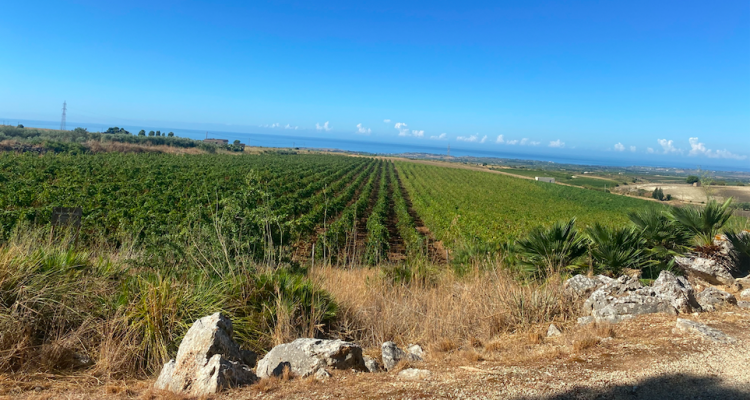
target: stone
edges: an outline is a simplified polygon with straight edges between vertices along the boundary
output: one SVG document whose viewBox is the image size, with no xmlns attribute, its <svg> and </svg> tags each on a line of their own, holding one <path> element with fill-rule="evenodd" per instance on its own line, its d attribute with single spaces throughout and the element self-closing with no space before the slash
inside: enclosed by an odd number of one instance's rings
<svg viewBox="0 0 750 400">
<path fill-rule="evenodd" d="M 550 325 L 548 328 L 546 336 L 548 337 L 552 337 L 559 336 L 562 334 L 560 330 L 553 324 L 550 324 Z"/>
<path fill-rule="evenodd" d="M 734 277 L 730 274 L 730 269 L 725 262 L 721 262 L 717 260 L 705 258 L 697 256 L 689 257 L 675 257 L 675 263 L 689 275 L 702 279 L 711 284 L 732 286 L 735 282 Z"/>
<path fill-rule="evenodd" d="M 744 289 L 746 290 L 742 290 L 739 294 L 739 297 L 745 299 L 750 299 L 750 289 Z"/>
<path fill-rule="evenodd" d="M 413 345 L 409 345 L 406 350 L 408 354 L 409 353 L 422 359 L 424 358 L 424 352 L 421 346 L 415 344 Z"/>
<path fill-rule="evenodd" d="M 624 275 L 602 286 L 594 291 L 588 299 L 584 303 L 583 308 L 584 314 L 590 314 L 594 311 L 606 307 L 614 298 L 623 296 L 642 288 L 642 285 L 636 276 L 628 276 Z"/>
<path fill-rule="evenodd" d="M 306 377 L 316 373 L 320 369 L 324 368 L 345 369 L 353 369 L 361 371 L 367 371 L 362 354 L 362 348 L 357 344 L 340 340 L 329 340 L 309 338 L 301 338 L 289 343 L 279 345 L 275 347 L 262 359 L 258 362 L 256 373 L 262 378 L 281 375 L 286 366 L 295 376 Z"/>
<path fill-rule="evenodd" d="M 705 339 L 718 343 L 733 343 L 737 340 L 725 334 L 721 331 L 717 329 L 709 327 L 704 324 L 686 319 L 678 318 L 676 324 L 676 329 L 681 331 L 694 333 L 698 334 Z"/>
<path fill-rule="evenodd" d="M 324 368 L 320 368 L 315 372 L 314 376 L 316 380 L 321 381 L 327 380 L 327 379 L 331 377 L 331 374 L 325 369 Z"/>
<path fill-rule="evenodd" d="M 419 380 L 428 378 L 431 374 L 431 371 L 422 369 L 410 368 L 402 370 L 398 374 L 399 379 L 411 380 Z"/>
<path fill-rule="evenodd" d="M 382 344 L 381 349 L 381 357 L 383 362 L 384 368 L 388 371 L 392 370 L 401 360 L 416 361 L 422 361 L 422 358 L 414 354 L 406 352 L 399 348 L 394 342 L 389 341 Z"/>
<path fill-rule="evenodd" d="M 715 311 L 716 307 L 726 304 L 736 304 L 737 302 L 736 298 L 731 294 L 713 287 L 709 287 L 697 295 L 696 298 L 698 302 L 705 311 Z"/>
<path fill-rule="evenodd" d="M 591 315 L 596 322 L 618 323 L 631 318 L 636 315 L 656 313 L 663 313 L 674 315 L 681 313 L 689 313 L 702 308 L 696 299 L 692 287 L 686 278 L 676 276 L 668 271 L 662 271 L 653 286 L 643 286 L 637 276 L 622 276 L 606 284 L 594 291 L 588 299 L 584 302 L 583 311 Z"/>
<path fill-rule="evenodd" d="M 738 301 L 737 304 L 738 307 L 746 309 L 750 309 L 750 301 Z"/>
<path fill-rule="evenodd" d="M 658 296 L 668 300 L 672 307 L 680 313 L 690 313 L 696 309 L 700 309 L 700 306 L 695 297 L 693 288 L 685 277 L 675 275 L 669 271 L 661 271 L 659 276 L 652 286 L 652 288 Z"/>
<path fill-rule="evenodd" d="M 603 275 L 599 275 L 592 278 L 585 275 L 579 274 L 565 281 L 563 285 L 565 294 L 575 297 L 582 297 L 591 293 L 600 287 L 612 281 L 613 279 Z"/>
<path fill-rule="evenodd" d="M 231 320 L 218 313 L 198 319 L 190 328 L 180 344 L 176 358 L 165 364 L 154 386 L 157 389 L 195 396 L 205 396 L 219 392 L 225 389 L 253 383 L 258 379 L 246 363 L 254 362 L 255 356 L 252 352 L 242 351 L 232 338 L 233 330 Z"/>
<path fill-rule="evenodd" d="M 593 316 L 583 316 L 585 317 L 580 317 L 577 319 L 577 323 L 580 325 L 587 325 L 591 323 L 595 322 L 595 320 Z"/>
<path fill-rule="evenodd" d="M 367 356 L 363 356 L 364 361 L 366 369 L 370 372 L 372 373 L 376 373 L 381 371 L 381 367 L 377 360 L 371 357 Z"/>
</svg>

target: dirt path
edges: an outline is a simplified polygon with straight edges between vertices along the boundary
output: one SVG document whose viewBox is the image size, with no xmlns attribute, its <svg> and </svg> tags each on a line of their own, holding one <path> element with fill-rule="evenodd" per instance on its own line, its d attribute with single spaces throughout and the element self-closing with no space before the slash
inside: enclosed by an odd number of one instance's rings
<svg viewBox="0 0 750 400">
<path fill-rule="evenodd" d="M 501 335 L 496 342 L 485 344 L 483 349 L 457 348 L 450 350 L 427 348 L 426 361 L 404 366 L 430 370 L 431 374 L 426 378 L 413 381 L 398 378 L 397 371 L 374 374 L 332 370 L 333 376 L 322 383 L 309 378 L 286 381 L 269 380 L 244 388 L 234 389 L 213 397 L 217 400 L 242 399 L 404 399 L 559 399 L 750 399 L 750 311 L 734 309 L 730 312 L 705 313 L 686 317 L 719 329 L 737 339 L 736 344 L 715 344 L 690 333 L 672 331 L 677 317 L 665 315 L 646 315 L 613 326 L 591 327 L 563 324 L 563 335 L 555 338 L 536 339 L 526 335 Z M 82 373 L 74 376 L 58 376 L 51 374 L 24 374 L 0 375 L 0 398 L 37 399 L 190 399 L 186 397 L 150 390 L 153 380 L 109 381 Z"/>
</svg>

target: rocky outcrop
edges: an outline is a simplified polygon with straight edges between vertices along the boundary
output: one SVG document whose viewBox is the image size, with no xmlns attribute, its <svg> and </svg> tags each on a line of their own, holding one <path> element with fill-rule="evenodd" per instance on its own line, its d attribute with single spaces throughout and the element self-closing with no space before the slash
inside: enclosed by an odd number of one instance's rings
<svg viewBox="0 0 750 400">
<path fill-rule="evenodd" d="M 613 281 L 613 279 L 603 275 L 599 275 L 592 278 L 585 275 L 579 274 L 565 281 L 563 285 L 565 294 L 574 297 L 583 297 L 591 293 L 602 286 Z"/>
<path fill-rule="evenodd" d="M 406 352 L 401 349 L 393 342 L 389 341 L 382 344 L 381 349 L 381 356 L 385 370 L 391 371 L 401 360 L 416 361 L 422 361 L 421 357 L 415 354 L 408 352 Z"/>
<path fill-rule="evenodd" d="M 744 289 L 739 293 L 739 297 L 743 299 L 750 299 L 750 289 Z"/>
<path fill-rule="evenodd" d="M 717 307 L 729 304 L 736 305 L 738 300 L 731 294 L 713 287 L 709 287 L 696 296 L 698 302 L 705 311 L 714 311 Z"/>
<path fill-rule="evenodd" d="M 602 286 L 593 292 L 589 298 L 584 302 L 583 309 L 584 313 L 591 315 L 595 321 L 600 322 L 617 323 L 623 320 L 631 318 L 636 315 L 655 313 L 665 313 L 674 315 L 699 310 L 700 306 L 695 298 L 692 287 L 684 277 L 677 277 L 669 271 L 662 271 L 659 277 L 652 286 L 643 286 L 636 276 L 622 276 Z M 588 319 L 578 323 L 589 323 Z"/>
<path fill-rule="evenodd" d="M 205 396 L 219 392 L 224 389 L 253 383 L 257 378 L 250 368 L 255 362 L 255 353 L 241 350 L 233 338 L 232 321 L 218 313 L 197 320 L 190 328 L 180 344 L 176 358 L 165 364 L 154 386 L 157 389 L 195 396 Z"/>
<path fill-rule="evenodd" d="M 678 318 L 676 324 L 676 330 L 694 333 L 699 335 L 703 338 L 718 343 L 734 343 L 736 340 L 717 329 L 709 327 L 704 324 L 686 319 Z"/>
<path fill-rule="evenodd" d="M 707 258 L 696 255 L 692 255 L 688 257 L 675 257 L 675 262 L 686 274 L 703 280 L 711 284 L 732 286 L 735 282 L 731 272 L 732 261 L 727 257 Z"/>
<path fill-rule="evenodd" d="M 306 338 L 301 338 L 289 343 L 279 345 L 275 347 L 262 359 L 258 363 L 256 370 L 257 375 L 262 378 L 282 375 L 284 368 L 288 368 L 295 376 L 304 377 L 316 374 L 318 370 L 330 368 L 337 369 L 353 369 L 361 371 L 368 371 L 362 355 L 362 348 L 355 343 L 338 340 L 329 340 Z"/>
</svg>

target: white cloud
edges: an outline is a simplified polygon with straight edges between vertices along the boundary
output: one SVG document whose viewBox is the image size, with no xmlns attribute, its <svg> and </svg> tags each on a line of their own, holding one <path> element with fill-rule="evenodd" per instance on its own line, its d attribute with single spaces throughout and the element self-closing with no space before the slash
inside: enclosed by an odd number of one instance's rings
<svg viewBox="0 0 750 400">
<path fill-rule="evenodd" d="M 614 145 L 615 152 L 616 151 L 617 151 L 621 152 L 625 150 L 625 146 L 622 143 L 618 142 L 618 143 Z"/>
<path fill-rule="evenodd" d="M 292 126 L 289 124 L 288 123 L 285 127 L 285 129 L 289 129 L 296 130 L 298 129 L 298 126 Z"/>
<path fill-rule="evenodd" d="M 480 141 L 480 143 L 485 143 L 488 137 L 486 134 Z"/>
<path fill-rule="evenodd" d="M 459 141 L 472 142 L 477 142 L 479 139 L 478 135 L 471 135 L 467 137 L 463 136 L 458 136 L 456 139 Z"/>
<path fill-rule="evenodd" d="M 359 123 L 356 125 L 357 129 L 357 133 L 359 134 L 368 135 L 371 133 L 371 129 L 370 128 L 366 128 L 360 123 Z"/>
<path fill-rule="evenodd" d="M 655 152 L 653 148 L 649 147 L 647 149 L 647 153 L 652 154 Z"/>
<path fill-rule="evenodd" d="M 636 152 L 636 146 L 630 146 L 630 151 L 632 152 Z"/>
<path fill-rule="evenodd" d="M 401 122 L 397 122 L 393 127 L 399 131 L 398 136 L 405 137 L 413 136 L 414 137 L 420 138 L 424 137 L 424 130 L 411 130 L 408 128 L 406 123 Z"/>
<path fill-rule="evenodd" d="M 504 140 L 504 136 L 502 134 L 498 136 L 496 140 L 496 143 L 501 144 L 505 142 Z"/>
<path fill-rule="evenodd" d="M 541 142 L 537 141 L 532 141 L 528 144 L 531 146 L 537 146 L 541 144 Z"/>
<path fill-rule="evenodd" d="M 276 128 L 280 127 L 280 124 L 278 123 L 274 123 L 272 124 L 268 124 L 260 125 L 260 127 L 269 128 Z"/>
<path fill-rule="evenodd" d="M 385 123 L 389 123 L 392 121 L 389 119 L 384 119 L 383 122 Z"/>
<path fill-rule="evenodd" d="M 506 141 L 506 144 L 510 145 L 514 145 L 518 144 L 519 140 L 515 139 L 514 140 L 510 140 Z"/>
<path fill-rule="evenodd" d="M 700 142 L 697 137 L 690 137 L 689 141 L 691 148 L 689 155 L 694 156 L 704 155 L 710 158 L 723 158 L 732 159 L 743 160 L 747 158 L 747 156 L 735 154 L 727 150 L 716 150 L 716 151 L 706 148 L 705 144 Z"/>
<path fill-rule="evenodd" d="M 521 139 L 521 140 L 519 144 L 523 146 L 527 145 L 529 141 L 529 139 L 528 138 L 525 138 Z"/>
<path fill-rule="evenodd" d="M 673 140 L 661 139 L 656 140 L 663 149 L 665 154 L 682 152 L 683 151 L 673 146 L 674 141 Z"/>
<path fill-rule="evenodd" d="M 330 131 L 331 129 L 327 120 L 323 125 L 321 125 L 318 123 L 316 123 L 316 130 L 320 131 L 324 130 L 325 131 Z"/>
<path fill-rule="evenodd" d="M 549 147 L 557 148 L 561 148 L 565 147 L 565 143 L 559 139 L 555 141 L 551 141 L 549 144 Z"/>
<path fill-rule="evenodd" d="M 443 133 L 437 136 L 430 136 L 430 139 L 433 140 L 445 140 L 447 138 L 447 134 L 445 133 Z"/>
</svg>

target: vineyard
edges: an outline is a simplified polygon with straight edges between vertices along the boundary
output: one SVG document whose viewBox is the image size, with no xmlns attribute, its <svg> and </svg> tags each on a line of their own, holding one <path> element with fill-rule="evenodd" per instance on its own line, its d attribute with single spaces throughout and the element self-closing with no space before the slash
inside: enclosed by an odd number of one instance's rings
<svg viewBox="0 0 750 400">
<path fill-rule="evenodd" d="M 466 241 L 487 244 L 498 244 L 521 237 L 533 228 L 576 217 L 581 224 L 586 225 L 596 222 L 625 225 L 628 221 L 627 212 L 648 207 L 660 207 L 650 202 L 602 192 L 532 181 L 488 173 L 402 162 L 397 165 L 403 185 L 407 189 L 414 208 L 434 235 L 448 245 Z"/>
<path fill-rule="evenodd" d="M 50 224 L 54 207 L 82 207 L 81 239 L 110 243 L 136 242 L 154 248 L 181 247 L 218 236 L 231 245 L 227 252 L 251 256 L 266 263 L 314 259 L 341 265 L 366 264 L 372 265 L 404 259 L 408 255 L 424 254 L 429 237 L 416 228 L 423 222 L 448 247 L 460 241 L 480 242 L 492 246 L 519 237 L 537 226 L 575 217 L 583 224 L 598 222 L 625 224 L 627 211 L 655 206 L 647 202 L 606 193 L 528 181 L 499 175 L 409 163 L 398 163 L 375 159 L 312 154 L 302 155 L 264 154 L 259 156 L 140 154 L 56 154 L 38 155 L 5 153 L 0 156 L 0 238 L 7 237 L 17 225 Z"/>
<path fill-rule="evenodd" d="M 409 215 L 392 163 L 380 160 L 326 155 L 285 155 L 271 154 L 241 157 L 222 155 L 121 154 L 117 153 L 79 155 L 59 154 L 37 155 L 4 153 L 0 157 L 0 238 L 9 236 L 15 227 L 31 224 L 49 225 L 54 207 L 82 207 L 81 235 L 84 240 L 120 244 L 127 241 L 134 241 L 148 246 L 165 248 L 188 245 L 217 235 L 231 245 L 229 252 L 251 256 L 268 263 L 313 258 L 337 264 L 377 264 L 399 256 L 391 251 L 392 243 L 405 243 L 410 250 L 418 245 L 419 236 Z"/>
</svg>

